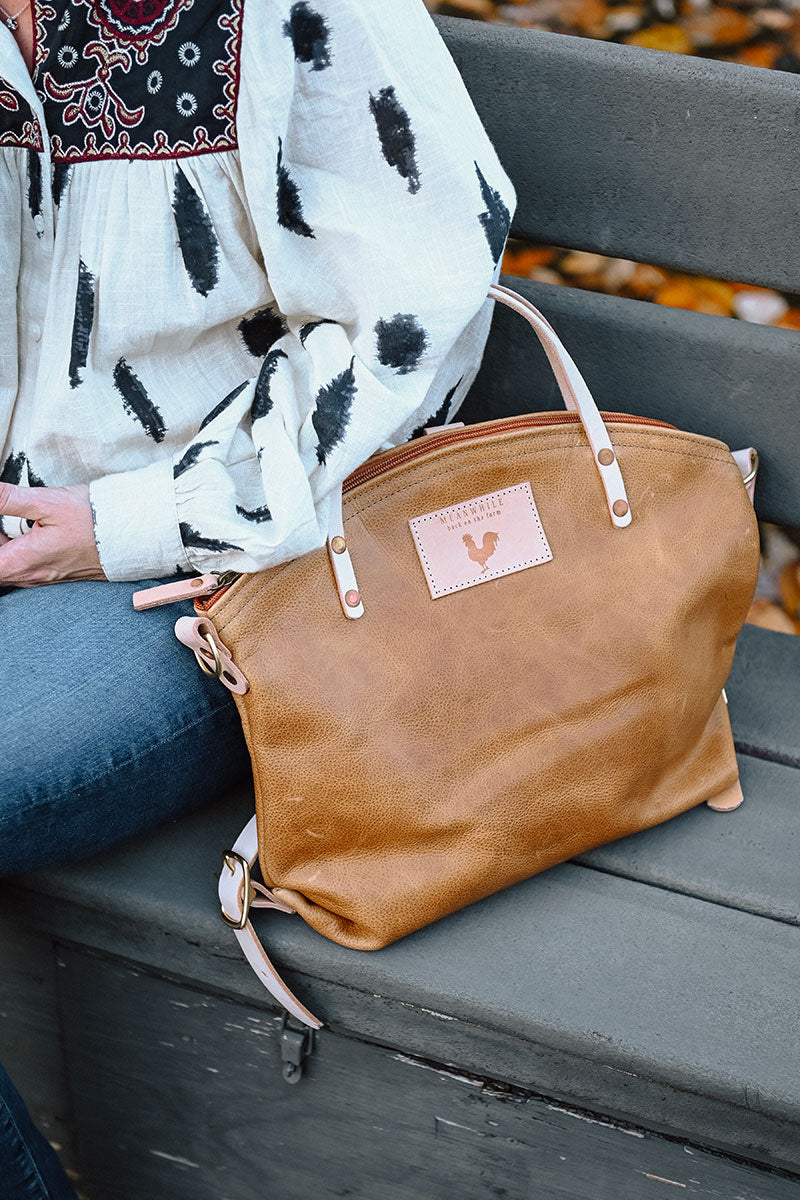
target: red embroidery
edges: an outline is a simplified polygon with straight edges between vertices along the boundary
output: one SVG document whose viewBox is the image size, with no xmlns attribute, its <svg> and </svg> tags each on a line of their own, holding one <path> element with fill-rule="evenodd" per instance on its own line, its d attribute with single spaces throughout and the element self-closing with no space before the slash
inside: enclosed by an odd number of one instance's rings
<svg viewBox="0 0 800 1200">
<path fill-rule="evenodd" d="M 8 85 L 0 82 L 0 148 L 8 146 L 37 151 L 44 149 L 39 126 L 27 102 Z"/>
<path fill-rule="evenodd" d="M 237 145 L 235 121 L 239 76 L 239 60 L 244 0 L 70 0 L 55 0 L 55 4 L 35 0 L 37 84 L 43 102 L 54 162 L 92 161 L 115 158 L 172 158 L 234 149 Z"/>
<path fill-rule="evenodd" d="M 66 126 L 80 121 L 89 128 L 100 125 L 107 139 L 115 134 L 117 121 L 128 128 L 138 125 L 144 116 L 144 107 L 133 110 L 127 108 L 110 83 L 111 72 L 118 66 L 127 72 L 131 67 L 130 53 L 120 51 L 111 51 L 100 42 L 91 42 L 85 49 L 85 56 L 97 58 L 100 64 L 93 78 L 64 85 L 57 84 L 50 74 L 45 74 L 43 80 L 44 91 L 51 98 L 62 101 L 72 101 L 64 108 L 62 119 Z"/>
<path fill-rule="evenodd" d="M 148 62 L 148 44 L 162 44 L 166 36 L 177 24 L 183 11 L 192 7 L 194 0 L 139 0 L 83 0 L 90 7 L 89 20 L 98 28 L 104 30 L 116 40 L 130 46 L 141 65 Z"/>
<path fill-rule="evenodd" d="M 147 27 L 151 27 L 161 19 L 166 9 L 171 6 L 171 0 L 106 0 L 101 6 L 108 10 L 113 18 L 117 22 L 130 32 L 136 32 Z"/>
</svg>

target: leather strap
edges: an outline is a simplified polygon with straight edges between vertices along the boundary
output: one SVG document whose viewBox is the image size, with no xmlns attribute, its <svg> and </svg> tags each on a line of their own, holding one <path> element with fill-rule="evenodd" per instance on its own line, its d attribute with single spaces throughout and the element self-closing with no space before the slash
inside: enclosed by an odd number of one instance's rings
<svg viewBox="0 0 800 1200">
<path fill-rule="evenodd" d="M 753 502 L 757 475 L 759 464 L 759 456 L 756 450 L 752 447 L 741 450 L 732 451 L 732 455 L 742 475 L 751 502 Z"/>
<path fill-rule="evenodd" d="M 264 950 L 247 915 L 252 908 L 270 909 L 290 914 L 295 911 L 279 901 L 268 888 L 250 879 L 250 869 L 255 863 L 258 852 L 257 823 L 254 815 L 241 832 L 232 850 L 223 855 L 223 866 L 219 881 L 218 892 L 223 917 L 229 925 L 241 920 L 242 928 L 233 928 L 240 946 L 256 975 L 269 992 L 291 1015 L 310 1028 L 319 1029 L 323 1023 L 310 1012 L 288 988 Z M 245 896 L 245 888 L 249 884 L 249 894 Z"/>
<path fill-rule="evenodd" d="M 493 284 L 488 291 L 489 297 L 513 309 L 526 319 L 537 335 L 553 370 L 566 407 L 579 415 L 593 452 L 595 465 L 604 487 L 610 516 L 613 524 L 621 528 L 631 524 L 631 511 L 618 461 L 607 430 L 593 398 L 578 368 L 548 321 L 536 307 L 519 294 L 500 284 Z"/>
</svg>

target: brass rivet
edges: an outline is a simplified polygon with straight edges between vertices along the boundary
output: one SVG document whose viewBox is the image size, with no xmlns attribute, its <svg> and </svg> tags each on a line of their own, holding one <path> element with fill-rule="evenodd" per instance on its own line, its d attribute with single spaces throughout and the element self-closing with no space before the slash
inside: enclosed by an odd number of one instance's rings
<svg viewBox="0 0 800 1200">
<path fill-rule="evenodd" d="M 601 465 L 608 466 L 612 464 L 615 460 L 615 455 L 612 450 L 605 448 L 598 453 L 598 460 Z"/>
<path fill-rule="evenodd" d="M 349 607 L 356 607 L 360 604 L 361 600 L 359 592 L 355 590 L 349 590 L 345 596 L 345 601 Z"/>
<path fill-rule="evenodd" d="M 335 536 L 331 542 L 331 548 L 334 553 L 339 554 L 344 553 L 347 548 L 346 540 L 340 536 Z"/>
<path fill-rule="evenodd" d="M 621 518 L 627 515 L 629 511 L 629 506 L 627 502 L 623 500 L 617 500 L 613 506 L 613 511 L 615 515 Z"/>
</svg>

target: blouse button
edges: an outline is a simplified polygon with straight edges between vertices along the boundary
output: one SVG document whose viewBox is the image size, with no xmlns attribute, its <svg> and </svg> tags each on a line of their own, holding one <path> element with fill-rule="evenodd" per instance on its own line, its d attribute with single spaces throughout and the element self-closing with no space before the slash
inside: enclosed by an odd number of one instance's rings
<svg viewBox="0 0 800 1200">
<path fill-rule="evenodd" d="M 42 336 L 42 328 L 38 323 L 32 322 L 29 326 L 29 337 L 35 342 L 39 342 Z"/>
</svg>

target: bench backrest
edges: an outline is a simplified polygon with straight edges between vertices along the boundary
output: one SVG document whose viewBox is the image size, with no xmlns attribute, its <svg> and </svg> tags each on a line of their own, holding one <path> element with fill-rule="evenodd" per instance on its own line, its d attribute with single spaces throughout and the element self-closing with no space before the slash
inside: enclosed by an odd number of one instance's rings
<svg viewBox="0 0 800 1200">
<path fill-rule="evenodd" d="M 726 279 L 800 292 L 800 80 L 791 74 L 578 38 L 442 17 L 437 22 L 519 194 L 512 235 L 547 244 L 590 250 Z M 738 446 L 756 445 L 762 456 L 757 507 L 761 518 L 800 525 L 800 333 L 552 285 L 506 279 L 544 311 L 575 358 L 601 408 L 657 417 Z M 546 362 L 524 324 L 505 310 L 497 312 L 482 371 L 463 412 L 467 420 L 562 407 Z"/>
</svg>

